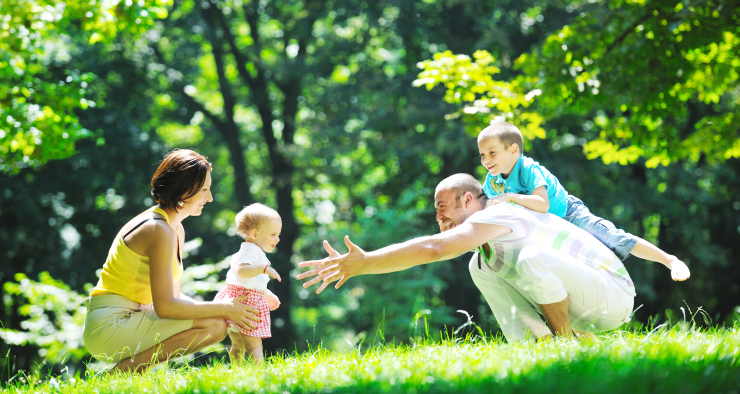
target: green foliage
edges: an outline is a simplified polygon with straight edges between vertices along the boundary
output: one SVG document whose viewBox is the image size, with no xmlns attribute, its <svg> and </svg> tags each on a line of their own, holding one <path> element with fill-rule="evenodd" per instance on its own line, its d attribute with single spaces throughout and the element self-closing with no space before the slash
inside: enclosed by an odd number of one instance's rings
<svg viewBox="0 0 740 394">
<path fill-rule="evenodd" d="M 468 131 L 476 131 L 491 121 L 506 120 L 522 126 L 526 137 L 544 137 L 540 124 L 557 116 L 585 116 L 584 125 L 592 134 L 583 150 L 589 159 L 600 157 L 605 163 L 631 164 L 644 157 L 648 169 L 686 158 L 697 162 L 702 155 L 712 162 L 740 157 L 740 121 L 736 114 L 740 99 L 737 70 L 740 65 L 740 4 L 699 1 L 678 4 L 674 1 L 651 0 L 637 2 L 617 2 L 589 7 L 573 22 L 547 37 L 542 46 L 520 56 L 515 63 L 521 74 L 508 82 L 496 82 L 491 77 L 499 72 L 489 52 L 479 51 L 474 54 L 475 64 L 466 55 L 454 55 L 450 52 L 435 54 L 435 61 L 424 61 L 417 85 L 433 86 L 443 83 L 447 91 L 445 99 L 455 104 L 474 103 L 461 110 L 466 124 L 479 124 Z M 514 111 L 519 106 L 529 108 L 537 92 L 540 96 L 533 107 L 521 114 Z M 531 92 L 524 97 L 525 88 Z"/>
<path fill-rule="evenodd" d="M 711 161 L 721 161 L 740 156 L 740 124 L 735 113 L 740 102 L 737 70 L 740 65 L 740 2 L 718 3 L 706 1 L 683 2 L 651 0 L 638 2 L 611 2 L 609 7 L 596 7 L 587 11 L 573 23 L 548 37 L 542 48 L 519 59 L 524 75 L 539 78 L 537 85 L 543 91 L 538 108 L 547 118 L 567 114 L 575 114 L 589 117 L 594 136 L 584 149 L 589 158 L 601 157 L 604 162 L 635 163 L 641 156 L 647 159 L 645 165 L 650 168 L 683 159 L 698 161 L 702 155 Z"/>
<path fill-rule="evenodd" d="M 19 315 L 25 318 L 20 324 L 22 330 L 3 328 L 0 338 L 9 345 L 33 346 L 39 349 L 39 355 L 52 362 L 59 363 L 68 360 L 73 362 L 81 360 L 89 354 L 83 344 L 81 335 L 86 313 L 84 302 L 86 297 L 72 290 L 65 283 L 54 279 L 46 271 L 39 274 L 39 281 L 32 280 L 20 273 L 15 275 L 16 282 L 4 282 L 4 308 L 17 308 Z"/>
<path fill-rule="evenodd" d="M 413 86 L 424 86 L 429 90 L 440 84 L 446 88 L 445 100 L 450 104 L 465 105 L 463 109 L 447 116 L 447 120 L 462 117 L 469 135 L 476 136 L 489 123 L 507 121 L 517 125 L 526 139 L 546 138 L 545 130 L 541 126 L 543 119 L 539 113 L 527 109 L 533 102 L 535 97 L 542 92 L 538 89 L 526 91 L 531 84 L 521 77 L 510 81 L 493 80 L 493 76 L 501 71 L 494 64 L 495 59 L 488 51 L 480 50 L 473 54 L 474 62 L 467 55 L 455 55 L 450 51 L 435 53 L 432 60 L 425 60 L 418 65 L 422 70 Z"/>
<path fill-rule="evenodd" d="M 304 353 L 271 357 L 264 366 L 252 364 L 239 368 L 220 363 L 201 368 L 181 367 L 173 370 L 164 368 L 142 375 L 90 374 L 87 380 L 62 376 L 45 381 L 32 380 L 25 384 L 13 382 L 6 390 L 12 393 L 52 392 L 65 393 L 166 392 L 173 393 L 211 392 L 376 393 L 406 392 L 445 393 L 490 392 L 493 386 L 496 393 L 542 393 L 563 392 L 582 393 L 605 392 L 611 393 L 676 392 L 686 393 L 731 392 L 740 384 L 740 368 L 737 361 L 740 356 L 740 334 L 737 329 L 701 331 L 686 329 L 685 325 L 678 325 L 671 329 L 660 327 L 640 333 L 616 331 L 601 336 L 599 344 L 589 345 L 573 340 L 558 340 L 545 343 L 505 344 L 498 338 L 449 338 L 440 342 L 425 340 L 409 346 L 384 344 L 354 348 L 351 352 L 339 353 L 320 347 Z"/>
<path fill-rule="evenodd" d="M 75 49 L 70 44 L 70 36 L 78 35 L 80 26 L 91 43 L 113 38 L 121 30 L 136 34 L 144 33 L 153 23 L 153 17 L 162 18 L 168 14 L 164 8 L 171 0 L 150 0 L 146 2 L 123 2 L 70 0 L 65 2 L 45 0 L 5 0 L 0 3 L 0 101 L 0 172 L 16 173 L 23 167 L 38 167 L 49 160 L 65 158 L 75 153 L 75 142 L 94 135 L 79 123 L 76 111 L 97 106 L 96 102 L 91 100 L 91 91 L 96 78 L 93 74 L 72 69 L 58 70 L 59 66 L 74 55 Z"/>
</svg>

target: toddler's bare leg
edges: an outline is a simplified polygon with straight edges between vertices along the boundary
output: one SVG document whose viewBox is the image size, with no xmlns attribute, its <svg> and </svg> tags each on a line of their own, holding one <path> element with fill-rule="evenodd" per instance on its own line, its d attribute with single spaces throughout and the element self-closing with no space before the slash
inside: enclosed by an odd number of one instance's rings
<svg viewBox="0 0 740 394">
<path fill-rule="evenodd" d="M 263 355 L 262 339 L 257 337 L 250 337 L 242 334 L 242 338 L 246 344 L 246 348 L 249 354 L 253 360 L 257 363 L 262 364 L 264 356 Z"/>
<path fill-rule="evenodd" d="M 230 332 L 229 334 L 232 344 L 230 351 L 230 357 L 232 365 L 242 365 L 244 362 L 245 353 L 247 349 L 246 343 L 243 338 L 246 338 L 239 332 Z"/>
</svg>

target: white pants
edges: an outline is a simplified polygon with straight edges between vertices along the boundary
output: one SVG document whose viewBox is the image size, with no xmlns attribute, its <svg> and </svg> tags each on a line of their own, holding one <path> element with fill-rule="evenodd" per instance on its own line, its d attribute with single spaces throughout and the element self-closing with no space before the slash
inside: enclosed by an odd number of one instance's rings
<svg viewBox="0 0 740 394">
<path fill-rule="evenodd" d="M 538 246 L 528 246 L 521 251 L 516 267 L 520 280 L 507 280 L 499 277 L 485 267 L 479 268 L 476 260 L 472 259 L 469 268 L 473 281 L 484 296 L 504 334 L 508 342 L 519 342 L 538 338 L 552 333 L 543 320 L 538 304 L 549 304 L 559 302 L 569 296 L 569 313 L 573 329 L 585 332 L 601 332 L 617 328 L 630 319 L 635 298 L 620 287 L 616 281 L 604 270 L 590 268 L 569 255 L 550 248 Z"/>
</svg>

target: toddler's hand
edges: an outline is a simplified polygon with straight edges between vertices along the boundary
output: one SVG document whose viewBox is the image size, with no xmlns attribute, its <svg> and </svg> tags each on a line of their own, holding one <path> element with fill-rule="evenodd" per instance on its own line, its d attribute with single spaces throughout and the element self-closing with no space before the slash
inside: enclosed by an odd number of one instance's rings
<svg viewBox="0 0 740 394">
<path fill-rule="evenodd" d="M 265 271 L 266 274 L 272 278 L 277 280 L 280 282 L 281 282 L 281 278 L 277 271 L 271 267 L 267 267 Z"/>
<path fill-rule="evenodd" d="M 670 267 L 671 271 L 671 276 L 674 281 L 684 281 L 690 277 L 690 271 L 686 264 L 679 260 L 674 256 L 670 256 L 673 258 L 669 262 Z"/>
<path fill-rule="evenodd" d="M 268 290 L 266 290 L 264 294 L 264 296 L 268 304 L 269 309 L 272 311 L 278 308 L 281 304 L 278 297 L 275 294 Z"/>
</svg>

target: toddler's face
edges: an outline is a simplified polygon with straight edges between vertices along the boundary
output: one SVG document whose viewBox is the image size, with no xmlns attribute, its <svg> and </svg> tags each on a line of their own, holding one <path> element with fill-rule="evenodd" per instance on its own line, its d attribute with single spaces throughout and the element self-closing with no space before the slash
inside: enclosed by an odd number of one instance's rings
<svg viewBox="0 0 740 394">
<path fill-rule="evenodd" d="M 496 175 L 501 174 L 508 175 L 513 169 L 518 159 L 519 154 L 519 150 L 516 144 L 510 145 L 508 149 L 505 148 L 498 137 L 493 137 L 483 140 L 478 144 L 481 160 L 481 164 L 488 170 L 491 175 Z"/>
<path fill-rule="evenodd" d="M 275 248 L 280 239 L 280 235 L 282 227 L 282 221 L 278 219 L 269 219 L 262 222 L 259 227 L 257 234 L 251 241 L 258 246 L 264 251 L 268 253 L 272 252 Z"/>
</svg>

